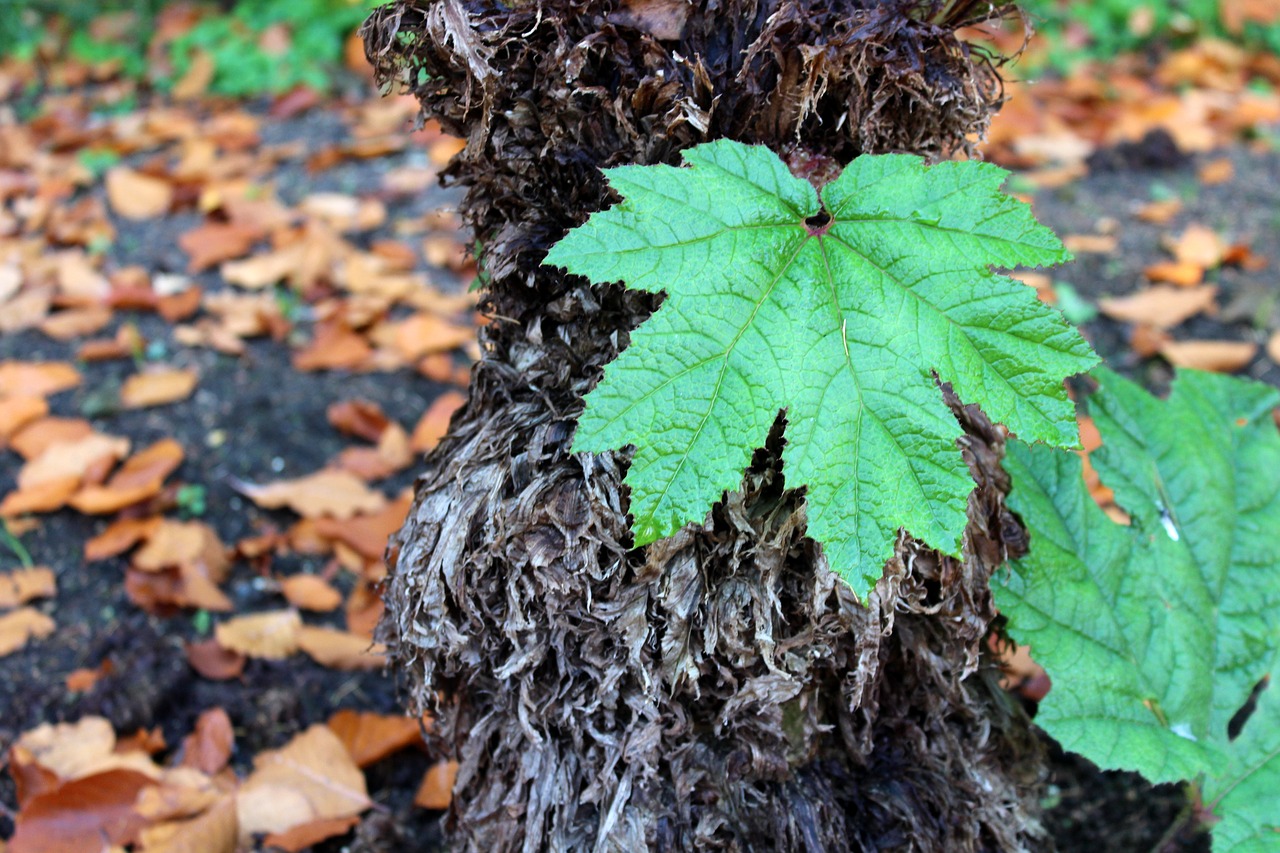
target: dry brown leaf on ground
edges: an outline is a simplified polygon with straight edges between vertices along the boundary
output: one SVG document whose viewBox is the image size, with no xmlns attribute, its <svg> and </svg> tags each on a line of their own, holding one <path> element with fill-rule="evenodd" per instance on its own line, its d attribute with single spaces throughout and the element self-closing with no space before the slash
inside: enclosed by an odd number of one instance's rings
<svg viewBox="0 0 1280 853">
<path fill-rule="evenodd" d="M 451 390 L 443 393 L 434 400 L 423 414 L 414 428 L 410 445 L 415 452 L 422 453 L 434 449 L 446 434 L 453 414 L 467 402 L 467 397 L 459 392 Z"/>
<path fill-rule="evenodd" d="M 1275 331 L 1269 338 L 1265 346 L 1267 354 L 1273 361 L 1280 363 L 1280 331 Z"/>
<path fill-rule="evenodd" d="M 355 231 L 367 231 L 378 227 L 385 222 L 387 215 L 386 206 L 376 199 L 363 199 L 339 193 L 313 193 L 302 200 L 298 208 L 306 215 L 320 219 L 340 233 Z"/>
<path fill-rule="evenodd" d="M 291 277 L 300 267 L 305 259 L 306 247 L 300 243 L 277 250 L 252 256 L 242 260 L 225 262 L 220 269 L 221 277 L 229 283 L 247 289 L 258 290 L 281 282 Z"/>
<path fill-rule="evenodd" d="M 9 443 L 11 448 L 26 460 L 32 460 L 54 444 L 77 441 L 95 433 L 92 425 L 84 418 L 67 418 L 48 416 L 31 421 L 11 436 Z"/>
<path fill-rule="evenodd" d="M 64 783 L 53 790 L 33 798 L 16 814 L 14 833 L 9 841 L 8 853 L 83 853 L 104 850 L 104 844 L 122 844 L 133 839 L 146 821 L 133 808 L 139 792 L 154 783 L 147 775 L 126 769 L 115 769 Z"/>
<path fill-rule="evenodd" d="M 97 433 L 91 433 L 81 439 L 56 443 L 43 449 L 39 455 L 25 463 L 18 473 L 17 482 L 21 490 L 54 480 L 60 480 L 70 477 L 81 478 L 102 459 L 117 460 L 127 456 L 130 446 L 129 439 Z"/>
<path fill-rule="evenodd" d="M 81 374 L 70 364 L 63 362 L 35 362 L 5 361 L 0 363 L 0 397 L 21 396 L 37 396 L 44 397 L 78 386 L 82 380 Z"/>
<path fill-rule="evenodd" d="M 241 257 L 247 253 L 256 241 L 263 236 L 260 229 L 232 223 L 207 222 L 179 236 L 179 245 L 190 255 L 188 273 L 197 273 L 226 261 Z"/>
<path fill-rule="evenodd" d="M 184 460 L 184 452 L 179 442 L 168 437 L 129 457 L 104 485 L 85 486 L 71 499 L 70 504 L 84 514 L 108 514 L 156 496 L 163 488 L 164 481 Z"/>
<path fill-rule="evenodd" d="M 19 606 L 37 598 L 53 597 L 56 593 L 56 580 L 53 571 L 46 567 L 31 567 L 0 574 L 0 609 L 7 609 Z"/>
<path fill-rule="evenodd" d="M 16 396 L 0 398 L 0 446 L 16 433 L 28 424 L 47 415 L 49 410 L 47 401 L 41 396 Z"/>
<path fill-rule="evenodd" d="M 142 220 L 157 217 L 167 212 L 173 200 L 173 187 L 168 181 L 138 172 L 118 165 L 108 170 L 105 177 L 105 184 L 108 200 L 113 211 L 119 215 L 132 220 Z"/>
<path fill-rule="evenodd" d="M 236 488 L 262 508 L 273 509 L 288 507 L 305 518 L 317 518 L 327 516 L 339 519 L 348 519 L 359 513 L 373 513 L 383 508 L 387 502 L 385 496 L 367 487 L 359 478 L 348 472 L 325 469 L 308 476 L 261 485 L 239 483 Z"/>
<path fill-rule="evenodd" d="M 326 410 L 326 415 L 330 424 L 341 433 L 362 438 L 371 442 L 377 442 L 391 422 L 377 403 L 361 399 L 348 399 L 331 404 Z"/>
<path fill-rule="evenodd" d="M 353 633 L 325 627 L 302 626 L 297 635 L 298 647 L 321 665 L 340 670 L 365 670 L 378 669 L 386 665 L 385 647 L 380 644 L 372 644 L 367 638 Z"/>
<path fill-rule="evenodd" d="M 1115 252 L 1118 244 L 1117 238 L 1110 234 L 1077 234 L 1064 236 L 1062 242 L 1066 249 L 1074 254 L 1110 254 Z"/>
<path fill-rule="evenodd" d="M 1178 288 L 1163 286 L 1154 286 L 1124 297 L 1100 299 L 1098 304 L 1100 312 L 1113 319 L 1136 324 L 1142 324 L 1162 329 L 1171 328 L 1198 314 L 1216 311 L 1217 286 L 1211 285 L 1192 288 Z"/>
<path fill-rule="evenodd" d="M 96 333 L 105 327 L 111 320 L 113 315 L 110 309 L 104 306 L 86 306 L 64 310 L 52 314 L 40 323 L 38 327 L 41 332 L 54 340 L 65 342 Z"/>
<path fill-rule="evenodd" d="M 1161 347 L 1160 354 L 1174 366 L 1224 373 L 1233 373 L 1242 369 L 1252 361 L 1258 350 L 1257 345 L 1251 342 L 1211 340 L 1191 340 L 1187 341 L 1172 341 Z"/>
<path fill-rule="evenodd" d="M 310 344 L 294 353 L 292 366 L 299 371 L 311 371 L 331 369 L 355 369 L 366 365 L 374 350 L 364 338 L 338 319 L 334 319 L 317 324 L 315 334 Z"/>
<path fill-rule="evenodd" d="M 53 512 L 64 507 L 79 488 L 82 477 L 72 475 L 50 480 L 7 494 L 0 503 L 0 517 L 10 518 L 31 513 Z"/>
<path fill-rule="evenodd" d="M 7 655 L 23 647 L 32 639 L 42 639 L 52 634 L 56 627 L 52 618 L 31 607 L 21 607 L 8 613 L 0 614 L 0 656 Z"/>
<path fill-rule="evenodd" d="M 476 332 L 474 328 L 451 323 L 431 313 L 420 312 L 394 325 L 394 346 L 406 361 L 414 361 L 426 355 L 451 351 L 475 340 Z"/>
<path fill-rule="evenodd" d="M 226 680 L 239 677 L 243 671 L 247 660 L 246 656 L 224 648 L 214 638 L 185 644 L 185 652 L 188 662 L 202 677 L 212 680 Z"/>
<path fill-rule="evenodd" d="M 1183 204 L 1180 198 L 1171 199 L 1149 202 L 1141 206 L 1135 213 L 1136 219 L 1153 224 L 1166 224 L 1182 210 Z"/>
<path fill-rule="evenodd" d="M 148 539 L 163 522 L 158 515 L 144 518 L 121 518 L 114 521 L 99 534 L 86 542 L 84 548 L 84 554 L 86 562 L 93 562 L 122 554 L 139 543 Z"/>
<path fill-rule="evenodd" d="M 263 846 L 273 850 L 277 849 L 292 853 L 307 849 L 320 842 L 346 833 L 361 822 L 358 816 L 333 818 L 321 818 L 298 825 L 284 832 L 270 833 L 263 840 Z"/>
<path fill-rule="evenodd" d="M 1201 183 L 1207 186 L 1221 184 L 1231 181 L 1235 175 L 1234 165 L 1229 158 L 1219 158 L 1204 163 L 1199 169 L 1197 175 Z"/>
<path fill-rule="evenodd" d="M 320 819 L 347 817 L 360 814 L 372 804 L 368 797 L 364 775 L 354 763 L 342 742 L 323 724 L 312 726 L 281 749 L 263 753 L 254 759 L 255 770 L 238 790 L 237 801 L 242 839 L 254 833 L 285 832 L 294 827 Z"/>
<path fill-rule="evenodd" d="M 123 769 L 142 774 L 153 780 L 160 778 L 162 771 L 143 750 L 126 748 L 119 742 L 110 722 L 103 717 L 87 716 L 74 723 L 43 724 L 22 734 L 10 750 L 10 760 L 16 780 L 20 774 L 24 782 L 38 777 L 42 786 L 39 790 L 20 784 L 19 801 L 23 802 L 57 784 L 112 770 Z M 34 766 L 52 774 L 52 778 L 34 776 L 28 771 Z"/>
<path fill-rule="evenodd" d="M 215 637 L 222 647 L 249 657 L 276 660 L 287 658 L 297 651 L 302 623 L 296 610 L 279 610 L 236 617 L 215 626 Z"/>
<path fill-rule="evenodd" d="M 234 746 L 234 735 L 230 718 L 223 708 L 214 708 L 202 712 L 197 720 L 192 734 L 185 738 L 180 749 L 180 766 L 194 768 L 210 776 L 216 775 L 227 765 Z"/>
<path fill-rule="evenodd" d="M 345 709 L 336 712 L 328 720 L 327 725 L 343 743 L 358 767 L 365 768 L 403 749 L 424 744 L 420 721 L 408 716 L 382 714 Z"/>
<path fill-rule="evenodd" d="M 195 389 L 198 379 L 196 372 L 188 369 L 163 369 L 132 375 L 126 379 L 121 389 L 120 397 L 123 407 L 132 409 L 156 406 L 175 402 L 188 398 Z"/>
<path fill-rule="evenodd" d="M 391 423 L 383 433 L 375 448 L 357 447 L 344 449 L 332 463 L 333 467 L 350 472 L 366 482 L 383 479 L 408 467 L 415 461 L 415 455 L 410 446 L 409 436 L 399 424 Z"/>
<path fill-rule="evenodd" d="M 114 665 L 110 659 L 105 659 L 95 668 L 82 667 L 72 671 L 64 678 L 64 686 L 70 692 L 87 692 L 104 677 L 112 674 L 115 670 Z"/>
<path fill-rule="evenodd" d="M 140 833 L 140 853 L 234 853 L 238 849 L 239 831 L 236 798 L 233 794 L 224 794 L 211 806 L 196 816 L 185 820 L 169 821 L 146 827 Z"/>
<path fill-rule="evenodd" d="M 1199 224 L 1192 224 L 1187 227 L 1180 236 L 1166 243 L 1177 261 L 1207 269 L 1218 266 L 1227 248 L 1227 243 L 1219 234 L 1206 226 Z"/>
<path fill-rule="evenodd" d="M 1196 264 L 1177 261 L 1161 261 L 1144 267 L 1144 274 L 1148 281 L 1172 284 L 1182 287 L 1190 287 L 1200 284 L 1204 278 L 1204 268 Z"/>
<path fill-rule="evenodd" d="M 389 537 L 400 529 L 411 505 L 411 496 L 401 496 L 374 512 L 360 514 L 347 519 L 321 518 L 315 521 L 315 532 L 325 539 L 346 544 L 367 560 L 380 560 L 385 551 Z"/>
<path fill-rule="evenodd" d="M 196 768 L 182 766 L 165 769 L 157 785 L 142 790 L 135 804 L 135 810 L 149 821 L 185 820 L 201 813 L 218 801 L 224 793 L 211 777 Z"/>
<path fill-rule="evenodd" d="M 281 592 L 289 603 L 300 609 L 318 612 L 329 612 L 339 608 L 343 599 L 341 593 L 321 577 L 307 574 L 296 574 L 280 579 Z M 2 596 L 2 587 L 0 587 L 0 596 Z"/>
<path fill-rule="evenodd" d="M 344 612 L 347 629 L 351 632 L 371 640 L 384 612 L 385 604 L 377 586 L 373 582 L 362 579 L 353 589 L 349 596 Z"/>
<path fill-rule="evenodd" d="M 458 762 L 451 760 L 445 760 L 434 765 L 427 770 L 415 795 L 414 804 L 425 809 L 440 810 L 449 808 L 458 770 Z"/>
<path fill-rule="evenodd" d="M 132 565 L 140 570 L 157 572 L 169 567 L 187 565 L 202 565 L 209 576 L 219 583 L 223 580 L 231 562 L 226 547 L 211 527 L 203 522 L 163 519 L 147 536 L 145 543 L 133 556 Z"/>
</svg>

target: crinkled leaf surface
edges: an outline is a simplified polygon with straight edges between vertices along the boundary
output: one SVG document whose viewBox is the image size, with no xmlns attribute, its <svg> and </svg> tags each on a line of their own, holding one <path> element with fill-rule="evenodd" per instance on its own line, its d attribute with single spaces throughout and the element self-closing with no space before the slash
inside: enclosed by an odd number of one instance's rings
<svg viewBox="0 0 1280 853">
<path fill-rule="evenodd" d="M 988 266 L 1043 265 L 1069 258 L 1054 234 L 1035 222 L 1027 206 L 1000 193 L 1006 172 L 986 163 L 950 162 L 928 167 L 915 155 L 860 156 L 819 194 L 769 150 L 720 139 L 683 152 L 687 168 L 630 165 L 605 171 L 611 185 L 625 200 L 572 231 L 550 253 L 546 261 L 600 283 L 621 281 L 631 288 L 667 293 L 660 310 L 638 328 L 587 400 L 574 443 L 576 452 L 637 447 L 627 478 L 638 546 L 702 519 L 724 491 L 739 488 L 744 470 L 783 408 L 787 416 L 784 469 L 789 487 L 807 486 L 808 533 L 822 544 L 831 565 L 859 590 L 878 580 L 900 526 L 942 551 L 957 553 L 971 480 L 955 442 L 961 430 L 943 401 L 932 372 L 993 418 L 1028 439 L 1072 446 L 1076 439 L 1072 409 L 1061 384 L 1064 377 L 1090 368 L 1096 359 L 1083 339 L 1025 286 L 991 272 Z"/>
<path fill-rule="evenodd" d="M 1110 520 L 1088 496 L 1077 455 L 1010 441 L 1005 465 L 1014 480 L 1009 502 L 1032 534 L 1030 551 L 995 592 L 1014 638 L 1027 644 L 1054 681 L 1035 721 L 1064 745 L 1106 768 L 1137 770 L 1155 782 L 1195 779 L 1204 773 L 1203 795 L 1223 820 L 1214 828 L 1214 850 L 1280 851 L 1280 688 L 1263 689 L 1239 737 L 1229 740 L 1228 725 L 1263 678 L 1275 679 L 1280 650 L 1280 436 L 1271 416 L 1280 399 L 1275 389 L 1230 377 L 1181 370 L 1167 400 L 1158 400 L 1128 381 L 1100 369 L 1101 390 L 1090 398 L 1090 411 L 1105 443 L 1090 458 L 1132 520 L 1127 528 Z"/>
</svg>

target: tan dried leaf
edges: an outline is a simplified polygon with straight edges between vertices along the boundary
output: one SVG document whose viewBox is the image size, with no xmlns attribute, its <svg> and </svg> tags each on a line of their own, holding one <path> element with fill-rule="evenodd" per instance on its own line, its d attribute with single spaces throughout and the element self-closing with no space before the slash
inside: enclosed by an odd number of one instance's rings
<svg viewBox="0 0 1280 853">
<path fill-rule="evenodd" d="M 371 644 L 367 638 L 348 632 L 325 627 L 303 626 L 298 633 L 298 645 L 301 650 L 322 665 L 341 670 L 363 670 L 378 669 L 386 665 L 385 647 L 380 644 Z"/>
<path fill-rule="evenodd" d="M 35 396 L 44 397 L 78 386 L 82 380 L 80 373 L 67 362 L 35 362 L 5 361 L 0 363 L 0 397 L 21 396 Z"/>
<path fill-rule="evenodd" d="M 348 519 L 359 513 L 373 513 L 383 508 L 388 503 L 382 494 L 368 488 L 360 479 L 346 471 L 322 470 L 309 476 L 262 485 L 242 485 L 240 490 L 260 507 L 271 509 L 287 507 L 307 518 L 331 517 L 339 519 Z"/>
<path fill-rule="evenodd" d="M 400 715 L 388 715 L 344 709 L 333 714 L 326 723 L 344 744 L 358 767 L 364 768 L 403 749 L 423 743 L 422 727 L 417 719 Z"/>
<path fill-rule="evenodd" d="M 38 598 L 53 597 L 56 593 L 56 579 L 52 570 L 46 567 L 31 567 L 0 574 L 0 609 L 12 608 Z"/>
<path fill-rule="evenodd" d="M 1188 341 L 1173 341 L 1165 344 L 1160 351 L 1161 355 L 1172 364 L 1176 366 L 1215 372 L 1233 373 L 1242 369 L 1252 361 L 1258 350 L 1257 345 L 1251 342 L 1211 340 L 1190 340 Z"/>
<path fill-rule="evenodd" d="M 254 760 L 255 770 L 239 789 L 237 802 L 242 838 L 254 833 L 283 832 L 314 820 L 358 815 L 370 806 L 364 777 L 337 736 L 324 725 L 316 724 L 296 737 L 282 749 L 263 753 Z"/>
<path fill-rule="evenodd" d="M 288 657 L 297 651 L 302 623 L 296 610 L 280 610 L 237 617 L 215 626 L 215 636 L 219 644 L 227 649 L 250 657 L 276 660 Z"/>
<path fill-rule="evenodd" d="M 168 181 L 140 173 L 122 166 L 118 166 L 108 170 L 105 177 L 105 184 L 108 200 L 113 211 L 119 215 L 132 220 L 142 220 L 157 217 L 167 212 L 173 200 L 173 187 Z"/>
<path fill-rule="evenodd" d="M 52 618 L 31 607 L 22 607 L 0 616 L 0 656 L 7 655 L 23 647 L 32 639 L 43 639 L 51 634 L 56 626 Z"/>
<path fill-rule="evenodd" d="M 457 761 L 447 760 L 436 764 L 427 770 L 415 795 L 414 804 L 425 809 L 441 810 L 449 807 L 458 770 Z"/>
<path fill-rule="evenodd" d="M 176 402 L 188 398 L 196 387 L 198 378 L 194 370 L 182 369 L 165 369 L 151 372 L 131 375 L 124 383 L 120 395 L 122 405 L 127 408 L 143 408 Z"/>
<path fill-rule="evenodd" d="M 1178 288 L 1158 285 L 1121 298 L 1105 298 L 1099 301 L 1099 310 L 1108 317 L 1125 322 L 1146 325 L 1161 329 L 1171 328 L 1200 313 L 1213 312 L 1216 308 L 1217 287 L 1212 285 L 1190 288 Z"/>
<path fill-rule="evenodd" d="M 285 598 L 296 608 L 318 612 L 328 612 L 337 609 L 343 601 L 341 593 L 321 577 L 307 574 L 295 574 L 280 580 L 281 591 Z"/>
</svg>

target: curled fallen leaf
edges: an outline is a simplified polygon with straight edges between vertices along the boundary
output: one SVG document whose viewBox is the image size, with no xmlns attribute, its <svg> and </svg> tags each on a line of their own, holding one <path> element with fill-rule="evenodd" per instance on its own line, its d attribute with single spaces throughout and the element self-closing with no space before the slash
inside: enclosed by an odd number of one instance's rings
<svg viewBox="0 0 1280 853">
<path fill-rule="evenodd" d="M 466 403 L 468 397 L 456 391 L 450 390 L 439 395 L 423 414 L 414 428 L 410 443 L 411 448 L 416 452 L 422 453 L 434 449 L 446 434 L 453 415 L 459 409 Z"/>
<path fill-rule="evenodd" d="M 48 396 L 78 386 L 81 381 L 81 375 L 74 367 L 64 362 L 32 362 L 6 361 L 0 363 L 0 397 L 17 396 Z"/>
<path fill-rule="evenodd" d="M 29 423 L 45 416 L 49 410 L 47 401 L 41 396 L 17 396 L 0 398 L 0 443 L 3 443 Z"/>
</svg>

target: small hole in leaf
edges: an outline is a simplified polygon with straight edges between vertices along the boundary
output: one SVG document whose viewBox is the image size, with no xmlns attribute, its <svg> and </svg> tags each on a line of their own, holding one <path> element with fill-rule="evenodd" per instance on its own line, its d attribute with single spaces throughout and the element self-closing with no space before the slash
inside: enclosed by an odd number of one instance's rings
<svg viewBox="0 0 1280 853">
<path fill-rule="evenodd" d="M 831 216 L 824 210 L 816 214 L 805 219 L 804 223 L 811 235 L 816 235 L 824 232 L 831 221 Z"/>
</svg>

